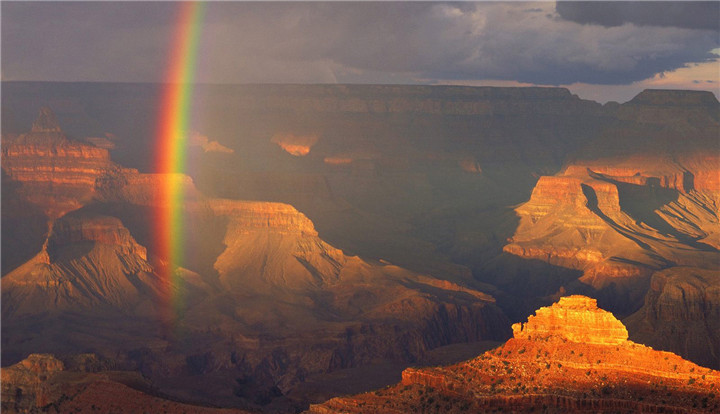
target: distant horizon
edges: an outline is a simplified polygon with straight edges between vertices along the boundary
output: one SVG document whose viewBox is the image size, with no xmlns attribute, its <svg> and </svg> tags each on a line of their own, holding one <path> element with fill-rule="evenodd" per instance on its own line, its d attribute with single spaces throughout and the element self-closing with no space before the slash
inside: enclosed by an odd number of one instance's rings
<svg viewBox="0 0 720 414">
<path fill-rule="evenodd" d="M 642 90 L 651 88 L 711 91 L 720 97 L 720 43 L 719 2 L 460 2 L 203 2 L 200 15 L 188 27 L 189 32 L 177 31 L 180 2 L 2 2 L 2 81 L 34 81 L 156 83 L 166 79 L 178 40 L 189 33 L 197 50 L 192 59 L 192 78 L 200 84 L 365 84 L 565 87 L 578 96 L 598 102 L 626 102 Z"/>
<path fill-rule="evenodd" d="M 627 103 L 644 91 L 648 90 L 694 92 L 701 93 L 710 93 L 720 102 L 720 91 L 716 90 L 650 87 L 642 89 L 632 89 L 635 93 L 625 100 L 620 101 L 611 99 L 600 100 L 585 96 L 583 91 L 577 92 L 570 86 L 562 85 L 558 86 L 548 85 L 516 85 L 512 86 L 494 85 L 443 84 L 397 83 L 311 83 L 277 82 L 236 83 L 226 82 L 193 82 L 192 84 L 200 86 L 221 86 L 225 85 L 242 86 L 284 85 L 291 86 L 383 86 L 393 87 L 395 86 L 412 87 L 462 88 L 477 89 L 486 88 L 509 89 L 560 89 L 567 90 L 571 95 L 575 95 L 584 100 L 593 101 L 604 105 L 608 103 L 615 102 L 620 104 Z M 0 83 L 39 83 L 72 84 L 116 84 L 139 85 L 160 85 L 171 84 L 171 82 L 163 82 L 157 81 L 153 82 L 113 81 L 64 81 L 42 80 L 2 80 Z"/>
</svg>

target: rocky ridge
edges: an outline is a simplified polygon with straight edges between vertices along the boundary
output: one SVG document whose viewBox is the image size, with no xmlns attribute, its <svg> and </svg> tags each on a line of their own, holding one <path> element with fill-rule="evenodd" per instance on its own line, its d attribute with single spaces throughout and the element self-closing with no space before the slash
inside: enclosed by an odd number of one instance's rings
<svg viewBox="0 0 720 414">
<path fill-rule="evenodd" d="M 622 324 L 610 314 L 597 308 L 593 299 L 580 296 L 565 297 L 551 307 L 540 309 L 524 325 L 514 327 L 514 337 L 501 346 L 474 359 L 450 367 L 410 368 L 404 371 L 399 384 L 371 393 L 333 399 L 323 404 L 311 406 L 309 413 L 424 412 L 460 412 L 510 409 L 515 412 L 530 412 L 541 409 L 547 412 L 671 412 L 675 413 L 698 412 L 712 412 L 720 408 L 720 373 L 691 363 L 671 353 L 659 351 L 627 340 L 627 333 Z M 572 322 L 566 326 L 557 322 L 566 317 Z"/>
</svg>

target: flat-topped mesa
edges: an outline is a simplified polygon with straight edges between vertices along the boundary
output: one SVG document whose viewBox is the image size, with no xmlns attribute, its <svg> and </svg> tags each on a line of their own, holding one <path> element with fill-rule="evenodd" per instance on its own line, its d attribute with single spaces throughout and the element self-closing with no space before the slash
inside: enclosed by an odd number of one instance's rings
<svg viewBox="0 0 720 414">
<path fill-rule="evenodd" d="M 65 368 L 63 362 L 59 360 L 52 355 L 48 354 L 30 354 L 27 358 L 10 367 L 4 368 L 2 371 L 4 375 L 7 372 L 25 372 L 37 374 L 46 374 L 52 372 L 62 371 Z M 3 378 L 4 383 L 5 378 Z"/>
<path fill-rule="evenodd" d="M 522 216 L 530 216 L 534 221 L 553 212 L 569 210 L 573 213 L 567 217 L 573 224 L 590 224 L 586 219 L 590 212 L 588 208 L 598 208 L 606 214 L 620 210 L 619 203 L 619 197 L 617 187 L 611 183 L 592 179 L 569 176 L 541 176 L 532 193 L 529 201 L 516 209 L 517 213 Z M 582 223 L 577 222 L 581 218 Z"/>
<path fill-rule="evenodd" d="M 716 149 L 718 121 L 717 114 L 720 109 L 720 104 L 712 92 L 706 91 L 658 90 L 645 90 L 629 101 L 619 106 L 615 115 L 620 120 L 634 122 L 637 129 L 633 132 L 633 128 L 626 130 L 627 136 L 619 135 L 623 141 L 636 140 L 637 146 L 631 149 L 651 151 L 664 146 L 673 153 L 678 154 L 686 152 L 690 149 L 707 149 L 709 144 Z M 647 129 L 648 125 L 662 125 L 668 127 L 668 130 L 662 131 Z M 689 128 L 693 130 L 692 139 L 683 139 L 684 133 Z M 620 142 L 612 137 L 608 137 L 613 146 Z M 633 143 L 629 141 L 627 148 L 623 146 L 625 152 L 630 151 Z M 645 138 L 652 134 L 653 140 L 648 142 Z"/>
<path fill-rule="evenodd" d="M 175 201 L 167 197 L 167 189 L 174 186 L 182 196 L 185 202 L 198 200 L 202 197 L 191 177 L 182 173 L 141 173 L 133 169 L 123 169 L 122 173 L 102 177 L 102 181 L 98 180 L 98 187 L 104 199 L 112 201 L 124 201 L 139 205 L 155 206 L 168 208 L 175 206 Z"/>
<path fill-rule="evenodd" d="M 691 153 L 672 158 L 665 156 L 635 156 L 619 158 L 611 158 L 588 161 L 583 161 L 577 164 L 568 166 L 561 176 L 580 177 L 591 177 L 606 181 L 626 183 L 644 186 L 659 187 L 677 190 L 686 193 L 696 189 L 701 191 L 706 190 L 712 191 L 718 188 L 713 181 L 713 177 L 718 176 L 717 156 L 713 154 L 699 153 Z"/>
<path fill-rule="evenodd" d="M 676 90 L 650 89 L 645 89 L 627 103 L 635 105 L 668 106 L 680 106 L 684 107 L 693 106 L 719 106 L 718 100 L 712 92 L 708 91 Z"/>
<path fill-rule="evenodd" d="M 626 342 L 628 338 L 628 332 L 624 325 L 609 312 L 599 309 L 595 299 L 579 295 L 563 297 L 556 303 L 551 306 L 538 309 L 535 315 L 529 317 L 526 323 L 517 323 L 512 326 L 514 338 L 518 339 L 537 340 L 552 338 L 558 338 L 579 343 L 603 345 L 617 345 Z"/>
<path fill-rule="evenodd" d="M 223 199 L 215 199 L 207 201 L 214 214 L 220 216 L 229 216 L 237 227 L 245 232 L 263 229 L 271 230 L 275 232 L 289 234 L 294 233 L 314 236 L 318 235 L 311 220 L 292 206 L 287 204 L 272 202 L 242 201 Z"/>
</svg>

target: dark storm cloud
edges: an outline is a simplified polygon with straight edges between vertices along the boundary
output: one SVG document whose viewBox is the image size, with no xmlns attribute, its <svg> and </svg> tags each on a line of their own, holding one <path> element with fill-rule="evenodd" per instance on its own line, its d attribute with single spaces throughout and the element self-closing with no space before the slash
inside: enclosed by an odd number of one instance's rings
<svg viewBox="0 0 720 414">
<path fill-rule="evenodd" d="M 563 1 L 556 4 L 557 13 L 564 19 L 584 24 L 596 24 L 608 27 L 618 26 L 628 23 L 637 25 L 679 27 L 693 29 L 720 30 L 720 2 L 714 1 L 692 2 L 658 2 L 654 1 L 644 2 L 575 2 Z"/>
<path fill-rule="evenodd" d="M 439 80 L 495 79 L 547 84 L 592 83 L 628 83 L 714 57 L 707 53 L 718 46 L 718 31 L 692 28 L 685 24 L 641 26 L 634 24 L 611 25 L 585 24 L 560 15 L 554 3 L 338 3 L 208 2 L 199 55 L 198 81 L 215 82 L 351 82 L 404 83 Z M 6 3 L 2 5 L 3 78 L 8 79 L 162 81 L 171 40 L 174 3 Z"/>
</svg>

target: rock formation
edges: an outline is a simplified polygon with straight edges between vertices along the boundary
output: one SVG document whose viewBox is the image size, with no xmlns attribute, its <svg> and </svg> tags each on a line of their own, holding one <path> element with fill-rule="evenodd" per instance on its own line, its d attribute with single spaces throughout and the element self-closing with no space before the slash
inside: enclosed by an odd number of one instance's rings
<svg viewBox="0 0 720 414">
<path fill-rule="evenodd" d="M 597 308 L 593 299 L 580 296 L 563 297 L 551 307 L 539 309 L 524 325 L 514 327 L 514 337 L 501 346 L 474 359 L 450 367 L 410 368 L 405 370 L 399 384 L 371 393 L 332 399 L 325 403 L 311 406 L 310 413 L 428 412 L 478 412 L 494 410 L 521 412 L 568 412 L 714 412 L 720 408 L 720 373 L 694 364 L 668 352 L 662 352 L 627 340 L 627 332 L 622 324 L 609 313 Z M 566 317 L 569 324 L 558 323 Z"/>
<path fill-rule="evenodd" d="M 702 269 L 691 267 L 673 267 L 653 274 L 643 307 L 624 321 L 632 333 L 631 339 L 647 344 L 655 348 L 673 352 L 705 366 L 714 367 L 720 366 L 720 356 L 717 351 L 720 347 L 720 271 L 716 269 Z"/>
<path fill-rule="evenodd" d="M 118 219 L 113 217 L 79 213 L 69 215 L 55 221 L 42 250 L 32 259 L 6 275 L 2 280 L 2 293 L 4 320 L 8 322 L 14 317 L 66 311 L 85 311 L 100 312 L 108 307 L 130 313 L 144 312 L 155 307 L 154 302 L 166 294 L 163 285 L 148 262 L 146 248 L 138 244 Z"/>
<path fill-rule="evenodd" d="M 196 133 L 191 135 L 189 139 L 189 146 L 199 146 L 205 152 L 233 153 L 234 150 L 223 145 L 218 142 L 198 133 Z"/>
<path fill-rule="evenodd" d="M 13 137 L 7 136 L 2 139 L 2 170 L 8 177 L 22 185 L 20 191 L 24 197 L 43 209 L 49 217 L 56 218 L 67 212 L 77 208 L 93 196 L 96 181 L 115 167 L 109 160 L 108 150 L 68 139 L 61 130 L 51 109 L 43 107 L 30 132 Z"/>
<path fill-rule="evenodd" d="M 552 336 L 556 336 L 561 339 L 574 342 L 598 345 L 615 345 L 624 343 L 628 338 L 627 330 L 620 321 L 615 318 L 612 314 L 597 307 L 597 300 L 578 295 L 559 298 L 559 302 L 549 307 L 544 307 L 537 310 L 535 315 L 529 317 L 527 323 L 518 323 L 513 325 L 514 337 L 518 339 L 537 340 L 545 340 Z"/>
<path fill-rule="evenodd" d="M 47 379 L 55 374 L 64 370 L 64 363 L 51 355 L 41 354 L 31 354 L 24 360 L 14 365 L 2 368 L 1 372 L 2 392 L 2 410 L 10 412 L 29 412 L 33 408 L 37 409 L 48 406 L 51 399 Z"/>
<path fill-rule="evenodd" d="M 629 300 L 637 304 L 624 309 L 636 310 L 643 298 L 639 294 L 653 272 L 675 265 L 682 265 L 713 268 L 720 259 L 717 240 L 720 235 L 720 217 L 717 210 L 720 189 L 711 177 L 718 175 L 719 157 L 708 154 L 684 154 L 673 159 L 652 156 L 597 160 L 569 166 L 556 176 L 544 176 L 539 179 L 529 201 L 515 209 L 521 220 L 510 243 L 504 247 L 504 251 L 521 257 L 539 259 L 557 265 L 583 271 L 580 282 L 599 290 L 615 285 L 610 295 L 634 291 Z"/>
<path fill-rule="evenodd" d="M 528 202 L 516 209 L 521 221 L 506 251 L 519 256 L 544 260 L 583 271 L 585 282 L 598 289 L 621 278 L 648 278 L 651 272 L 676 264 L 710 267 L 718 262 L 718 239 L 720 231 L 718 208 L 720 197 L 720 157 L 717 153 L 718 115 L 720 104 L 710 92 L 646 90 L 629 102 L 613 109 L 613 115 L 624 123 L 620 125 L 610 124 L 576 156 L 575 160 L 554 176 L 544 176 L 539 179 Z"/>
<path fill-rule="evenodd" d="M 277 133 L 271 138 L 271 142 L 278 145 L 281 148 L 288 153 L 294 156 L 306 156 L 319 139 L 317 135 L 303 135 L 287 134 Z"/>
</svg>

